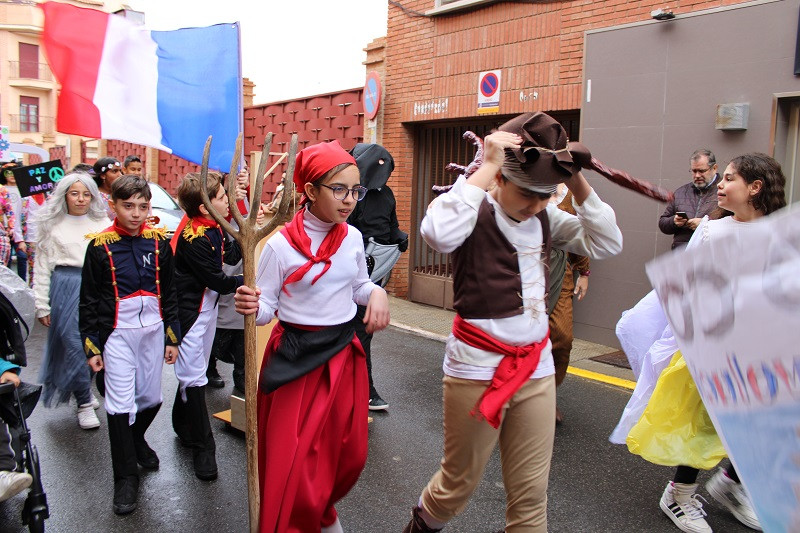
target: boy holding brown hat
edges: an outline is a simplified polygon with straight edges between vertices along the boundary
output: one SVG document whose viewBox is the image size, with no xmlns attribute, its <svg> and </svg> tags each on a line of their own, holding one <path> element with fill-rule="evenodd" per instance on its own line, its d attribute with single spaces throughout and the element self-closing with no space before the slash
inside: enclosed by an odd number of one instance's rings
<svg viewBox="0 0 800 533">
<path fill-rule="evenodd" d="M 455 322 L 446 346 L 443 368 L 444 456 L 439 470 L 424 489 L 405 532 L 436 532 L 465 507 L 498 440 L 500 444 L 504 483 L 507 492 L 506 531 L 547 531 L 546 496 L 555 425 L 555 378 L 546 307 L 547 259 L 551 246 L 597 259 L 620 253 L 623 241 L 612 208 L 601 201 L 581 173 L 572 153 L 582 160 L 589 154 L 582 145 L 567 142 L 567 135 L 559 123 L 544 113 L 527 113 L 510 120 L 484 139 L 483 161 L 473 174 L 460 176 L 452 189 L 432 202 L 421 225 L 421 234 L 429 245 L 440 252 L 453 254 Z M 547 204 L 558 184 L 564 182 L 573 194 L 576 217 Z"/>
</svg>

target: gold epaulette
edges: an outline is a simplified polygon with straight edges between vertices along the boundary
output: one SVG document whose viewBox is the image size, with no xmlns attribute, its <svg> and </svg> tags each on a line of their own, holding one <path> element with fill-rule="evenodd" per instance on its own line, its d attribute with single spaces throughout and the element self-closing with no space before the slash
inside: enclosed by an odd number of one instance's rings
<svg viewBox="0 0 800 533">
<path fill-rule="evenodd" d="M 88 234 L 84 237 L 90 240 L 94 239 L 95 243 L 95 246 L 100 246 L 119 241 L 121 236 L 115 231 L 111 230 L 107 230 L 101 232 Z"/>
<path fill-rule="evenodd" d="M 164 226 L 160 227 L 148 228 L 142 231 L 142 237 L 147 238 L 151 238 L 157 240 L 164 240 L 167 238 L 166 235 L 167 228 Z"/>
<path fill-rule="evenodd" d="M 186 225 L 183 231 L 182 235 L 188 242 L 192 242 L 195 238 L 204 236 L 205 232 L 208 227 L 203 225 L 198 226 L 196 230 L 192 229 L 191 221 L 186 224 Z"/>
</svg>

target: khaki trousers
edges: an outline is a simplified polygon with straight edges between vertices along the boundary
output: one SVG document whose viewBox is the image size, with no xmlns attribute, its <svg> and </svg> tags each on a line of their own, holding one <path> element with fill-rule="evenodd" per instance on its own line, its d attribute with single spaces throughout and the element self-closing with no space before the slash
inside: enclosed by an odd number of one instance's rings
<svg viewBox="0 0 800 533">
<path fill-rule="evenodd" d="M 555 422 L 555 380 L 553 376 L 528 381 L 512 398 L 504 409 L 500 428 L 494 429 L 485 421 L 471 416 L 470 412 L 488 385 L 487 381 L 468 380 L 445 376 L 443 380 L 444 434 L 444 454 L 440 469 L 429 482 L 421 495 L 423 508 L 436 520 L 446 522 L 462 511 L 481 479 L 486 465 L 498 440 L 500 444 L 502 472 L 507 499 L 506 518 L 506 532 L 547 532 L 547 518 L 546 514 L 548 478 L 553 446 Z"/>
</svg>

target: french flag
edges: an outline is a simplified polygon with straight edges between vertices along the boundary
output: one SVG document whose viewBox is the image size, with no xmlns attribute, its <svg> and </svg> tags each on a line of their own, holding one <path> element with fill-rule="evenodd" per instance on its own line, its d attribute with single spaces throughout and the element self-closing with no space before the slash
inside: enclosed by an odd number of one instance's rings
<svg viewBox="0 0 800 533">
<path fill-rule="evenodd" d="M 239 25 L 234 23 L 169 31 L 150 31 L 116 15 L 51 1 L 41 5 L 45 15 L 43 40 L 48 61 L 61 86 L 57 116 L 57 131 L 96 138 L 121 140 L 158 148 L 200 165 L 207 136 L 213 135 L 209 166 L 216 169 L 229 169 L 237 136 L 242 129 L 243 117 Z"/>
</svg>

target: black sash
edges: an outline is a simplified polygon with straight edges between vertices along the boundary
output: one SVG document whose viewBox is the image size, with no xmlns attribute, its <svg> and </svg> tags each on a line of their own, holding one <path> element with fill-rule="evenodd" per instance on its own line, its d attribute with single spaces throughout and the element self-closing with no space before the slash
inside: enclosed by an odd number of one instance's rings
<svg viewBox="0 0 800 533">
<path fill-rule="evenodd" d="M 264 393 L 269 394 L 281 386 L 302 376 L 324 364 L 351 343 L 355 334 L 355 329 L 352 321 L 344 324 L 322 328 L 316 331 L 312 331 L 296 328 L 284 322 L 280 322 L 284 330 L 281 336 L 277 350 L 271 354 L 267 354 L 268 360 L 264 366 L 260 378 L 260 388 Z"/>
</svg>

